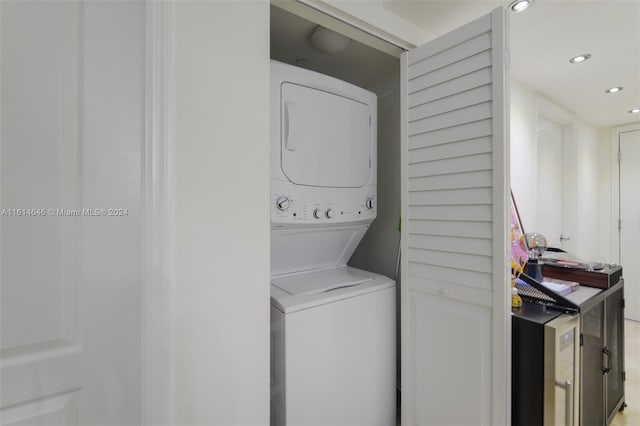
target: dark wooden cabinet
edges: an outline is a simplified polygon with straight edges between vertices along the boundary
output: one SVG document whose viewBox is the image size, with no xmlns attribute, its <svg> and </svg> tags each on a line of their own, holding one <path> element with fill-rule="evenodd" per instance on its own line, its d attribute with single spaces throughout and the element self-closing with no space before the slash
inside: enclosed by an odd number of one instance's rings
<svg viewBox="0 0 640 426">
<path fill-rule="evenodd" d="M 579 314 L 580 339 L 579 386 L 579 413 L 573 423 L 583 426 L 608 426 L 617 412 L 625 407 L 624 394 L 625 375 L 624 366 L 624 280 L 620 278 L 615 284 L 599 291 L 586 287 L 583 293 L 591 292 L 589 297 L 581 299 L 579 294 L 572 294 L 560 299 L 570 305 L 566 311 Z M 541 377 L 532 377 L 531 370 L 541 356 L 536 350 L 543 347 L 533 341 L 528 329 L 533 322 L 528 317 L 526 323 L 522 321 L 529 309 L 518 312 L 514 311 L 512 332 L 513 336 L 512 357 L 512 398 L 513 424 L 533 424 L 528 419 L 535 417 L 532 413 L 539 415 L 544 399 L 540 392 Z M 538 300 L 528 299 L 529 303 L 534 302 L 532 306 L 543 303 L 548 306 L 540 312 L 562 311 L 563 307 L 546 300 Z M 543 425 L 554 425 L 563 423 L 551 423 L 544 421 Z"/>
<path fill-rule="evenodd" d="M 582 342 L 581 359 L 581 406 L 580 424 L 584 426 L 597 426 L 608 425 L 619 410 L 624 406 L 624 382 L 625 378 L 624 365 L 624 287 L 622 279 L 617 284 L 589 299 L 580 305 Z"/>
</svg>

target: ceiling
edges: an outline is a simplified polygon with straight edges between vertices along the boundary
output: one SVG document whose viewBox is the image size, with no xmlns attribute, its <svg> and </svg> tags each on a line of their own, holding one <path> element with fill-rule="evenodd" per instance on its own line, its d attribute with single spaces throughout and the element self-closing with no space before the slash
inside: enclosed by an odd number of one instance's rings
<svg viewBox="0 0 640 426">
<path fill-rule="evenodd" d="M 510 13 L 511 78 L 539 92 L 574 113 L 580 119 L 598 128 L 620 125 L 640 120 L 640 114 L 628 114 L 629 109 L 640 107 L 640 0 L 536 0 L 532 7 L 521 13 Z M 297 59 L 304 58 L 309 66 L 319 71 L 342 78 L 367 88 L 398 67 L 397 59 L 353 41 L 348 50 L 340 54 L 343 60 L 333 62 L 327 55 L 310 50 L 307 40 L 316 25 L 283 11 L 272 6 L 272 57 L 292 64 Z M 382 0 L 383 8 L 418 26 L 435 37 L 443 34 L 487 13 L 501 5 L 508 6 L 509 1 L 470 0 Z M 583 53 L 591 53 L 591 59 L 580 64 L 569 64 L 569 58 Z M 625 89 L 615 94 L 606 94 L 605 89 L 620 85 Z M 364 73 L 361 65 L 364 57 L 378 66 L 369 66 Z"/>
<path fill-rule="evenodd" d="M 399 60 L 392 56 L 353 40 L 343 52 L 336 54 L 330 54 L 322 53 L 312 48 L 308 40 L 314 30 L 318 25 L 275 6 L 271 6 L 271 58 L 283 62 L 314 70 L 324 74 L 336 77 L 361 87 L 375 91 L 380 87 L 380 83 L 385 81 L 393 75 L 395 71 L 399 71 Z"/>
<path fill-rule="evenodd" d="M 640 120 L 640 115 L 627 113 L 633 108 L 640 107 L 640 0 L 602 0 L 598 1 L 576 0 L 537 0 L 530 8 L 520 13 L 510 13 L 510 34 L 511 78 L 532 88 L 574 113 L 581 119 L 597 127 L 605 127 L 623 124 Z M 423 0 L 419 1 L 389 0 L 383 2 L 386 9 L 438 36 L 509 2 L 493 1 L 460 1 L 456 0 L 440 1 Z M 582 53 L 591 53 L 591 59 L 580 64 L 569 64 L 569 59 Z M 615 94 L 606 94 L 605 89 L 621 85 L 625 90 Z"/>
</svg>

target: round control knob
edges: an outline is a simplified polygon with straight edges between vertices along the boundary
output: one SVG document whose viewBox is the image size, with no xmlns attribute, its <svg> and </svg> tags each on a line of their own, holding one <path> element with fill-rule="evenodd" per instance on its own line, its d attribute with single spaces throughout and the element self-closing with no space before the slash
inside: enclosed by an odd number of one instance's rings
<svg viewBox="0 0 640 426">
<path fill-rule="evenodd" d="M 315 209 L 313 212 L 313 216 L 317 219 L 320 219 L 321 217 L 321 213 L 319 209 Z"/>
<path fill-rule="evenodd" d="M 288 197 L 284 196 L 282 196 L 277 198 L 276 202 L 276 206 L 278 210 L 283 211 L 288 209 L 290 205 L 290 201 Z"/>
<path fill-rule="evenodd" d="M 367 198 L 365 204 L 367 209 L 372 209 L 374 204 L 373 203 L 373 199 L 371 198 Z"/>
<path fill-rule="evenodd" d="M 331 209 L 327 209 L 327 211 L 325 213 L 326 217 L 329 219 L 333 218 L 334 216 L 333 210 Z"/>
</svg>

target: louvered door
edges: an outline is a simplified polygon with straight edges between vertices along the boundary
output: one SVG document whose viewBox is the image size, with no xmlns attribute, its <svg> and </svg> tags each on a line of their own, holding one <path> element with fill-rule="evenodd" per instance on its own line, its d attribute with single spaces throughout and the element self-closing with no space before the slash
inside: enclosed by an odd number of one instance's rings
<svg viewBox="0 0 640 426">
<path fill-rule="evenodd" d="M 509 286 L 506 259 L 507 245 L 508 153 L 505 48 L 506 42 L 504 9 L 498 8 L 490 14 L 403 55 L 402 61 L 403 129 L 403 181 L 402 345 L 402 425 L 496 425 L 509 423 Z"/>
</svg>

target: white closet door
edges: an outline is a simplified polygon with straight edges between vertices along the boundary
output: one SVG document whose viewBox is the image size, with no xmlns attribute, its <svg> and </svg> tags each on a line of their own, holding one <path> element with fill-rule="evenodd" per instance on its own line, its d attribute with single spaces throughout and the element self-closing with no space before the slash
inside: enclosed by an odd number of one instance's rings
<svg viewBox="0 0 640 426">
<path fill-rule="evenodd" d="M 144 102 L 145 6 L 144 2 L 13 1 L 0 1 L 0 86 L 1 169 L 0 344 L 0 422 L 3 426 L 32 425 L 139 425 L 141 421 L 141 271 L 141 190 Z"/>
<path fill-rule="evenodd" d="M 508 163 L 505 45 L 506 47 L 505 10 L 499 7 L 490 14 L 403 55 L 402 61 L 403 131 L 403 184 L 402 335 L 402 425 L 499 425 L 509 423 L 510 379 L 510 330 L 508 272 L 506 264 Z"/>
<path fill-rule="evenodd" d="M 620 248 L 619 253 L 619 262 L 623 268 L 623 276 L 625 280 L 625 318 L 640 322 L 640 266 L 638 262 L 640 258 L 640 200 L 638 196 L 638 182 L 640 182 L 640 137 L 640 130 L 634 130 L 620 133 L 619 140 L 620 161 L 619 166 L 619 201 L 620 223 L 621 227 L 619 233 Z"/>
<path fill-rule="evenodd" d="M 565 169 L 563 161 L 564 144 L 562 126 L 558 123 L 539 115 L 537 133 L 537 167 L 536 178 L 537 182 L 536 199 L 536 225 L 534 229 L 525 227 L 530 232 L 536 232 L 542 234 L 547 240 L 549 246 L 567 249 L 560 235 L 568 235 L 564 225 L 564 193 L 565 183 L 563 176 Z"/>
</svg>

